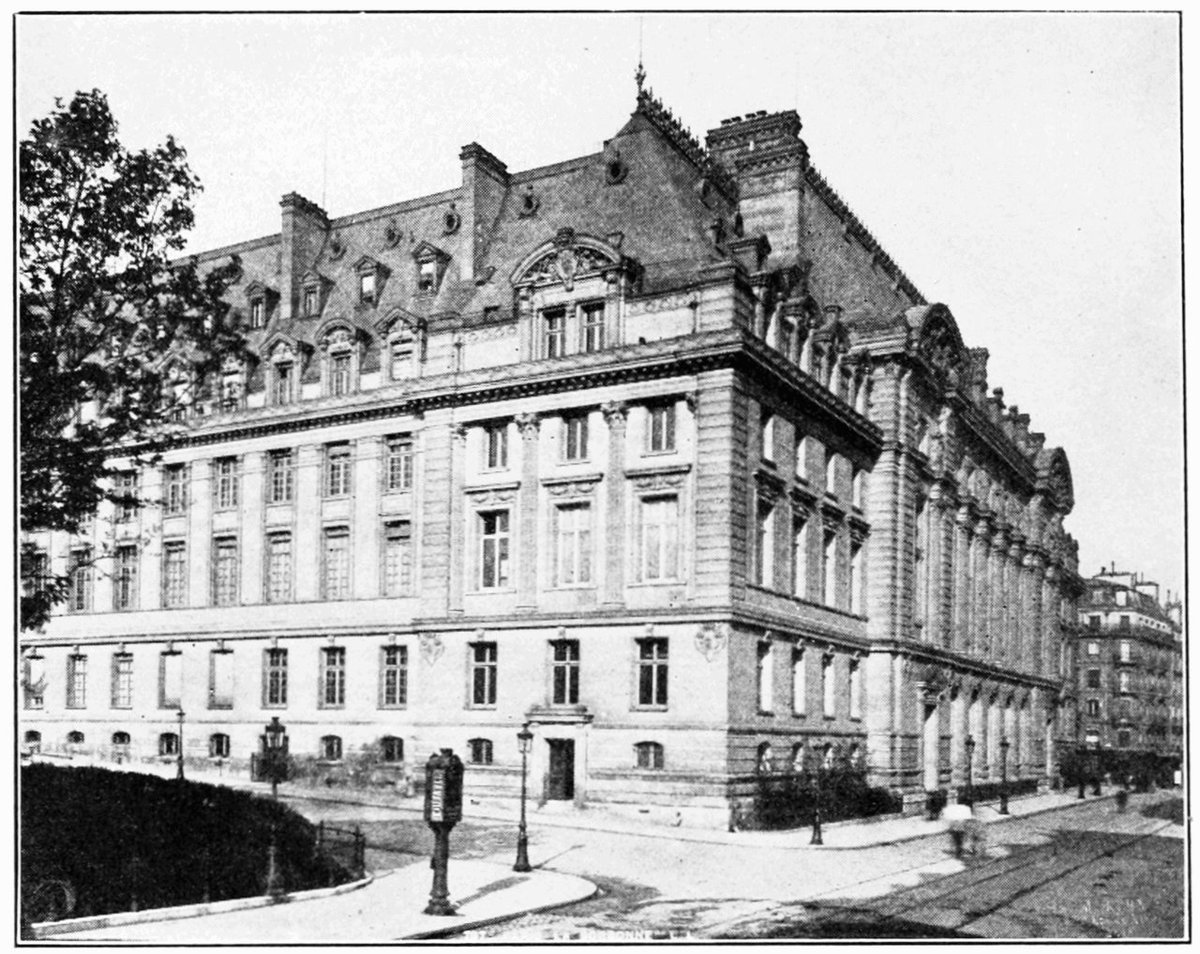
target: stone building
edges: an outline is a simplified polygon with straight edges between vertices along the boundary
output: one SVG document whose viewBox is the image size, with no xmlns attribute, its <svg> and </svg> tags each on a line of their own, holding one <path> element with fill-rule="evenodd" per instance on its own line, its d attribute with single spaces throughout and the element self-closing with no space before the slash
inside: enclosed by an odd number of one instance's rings
<svg viewBox="0 0 1200 954">
<path fill-rule="evenodd" d="M 974 780 L 996 774 L 999 739 L 1012 740 L 1011 769 L 1044 784 L 1054 771 L 1054 741 L 1070 731 L 1069 632 L 1075 621 L 1075 545 L 1061 525 L 1073 502 L 1068 461 L 986 382 L 986 350 L 966 348 L 947 307 L 927 302 L 810 163 L 795 111 L 724 121 L 701 146 L 639 81 L 636 111 L 599 153 L 517 173 L 477 143 L 463 147 L 460 187 L 337 219 L 297 194 L 283 196 L 281 232 L 203 254 L 204 263 L 240 263 L 230 314 L 245 326 L 254 359 L 200 388 L 180 356 L 175 386 L 197 396 L 160 466 L 120 475 L 145 498 L 139 509 L 102 508 L 87 537 L 40 540 L 57 571 L 74 575 L 70 603 L 42 633 L 24 633 L 26 743 L 113 758 L 174 759 L 181 741 L 187 758 L 245 765 L 272 714 L 286 723 L 291 749 L 333 769 L 368 749 L 385 765 L 418 764 L 441 745 L 464 752 L 471 789 L 516 791 L 520 768 L 516 731 L 533 723 L 532 788 L 542 798 L 681 809 L 690 823 L 724 824 L 731 800 L 752 791 L 758 773 L 845 759 L 917 803 L 925 790 L 962 784 L 967 735 L 976 739 Z"/>
<path fill-rule="evenodd" d="M 1183 662 L 1181 605 L 1169 599 L 1160 602 L 1159 585 L 1131 572 L 1115 571 L 1115 565 L 1088 580 L 1084 599 L 1080 602 L 1077 662 L 1077 691 L 1080 701 L 1078 737 L 1084 746 L 1107 753 L 1150 756 L 1172 763 L 1176 769 L 1181 765 L 1184 729 Z"/>
</svg>

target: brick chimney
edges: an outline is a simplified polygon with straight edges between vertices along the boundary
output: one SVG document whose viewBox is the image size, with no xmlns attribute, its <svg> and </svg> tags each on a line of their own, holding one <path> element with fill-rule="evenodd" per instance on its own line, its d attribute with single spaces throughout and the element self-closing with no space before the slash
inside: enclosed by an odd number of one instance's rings
<svg viewBox="0 0 1200 954">
<path fill-rule="evenodd" d="M 292 192 L 283 196 L 280 203 L 282 212 L 280 279 L 281 287 L 281 316 L 287 320 L 298 313 L 301 278 L 312 267 L 326 237 L 329 227 L 329 218 L 323 209 L 300 194 Z"/>
<path fill-rule="evenodd" d="M 461 247 L 463 251 L 459 265 L 460 274 L 465 280 L 473 279 L 486 251 L 486 240 L 498 214 L 510 181 L 506 165 L 482 146 L 474 142 L 462 147 L 460 154 L 462 169 Z"/>
</svg>

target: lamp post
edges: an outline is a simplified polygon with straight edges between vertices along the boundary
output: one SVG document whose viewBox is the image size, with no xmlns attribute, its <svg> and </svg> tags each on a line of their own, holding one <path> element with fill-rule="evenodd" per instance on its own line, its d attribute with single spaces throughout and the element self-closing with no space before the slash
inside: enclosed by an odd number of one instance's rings
<svg viewBox="0 0 1200 954">
<path fill-rule="evenodd" d="M 264 769 L 267 773 L 271 782 L 273 799 L 277 800 L 277 791 L 279 782 L 285 770 L 284 758 L 286 754 L 285 740 L 286 728 L 275 715 L 266 726 L 263 738 L 264 744 Z"/>
<path fill-rule="evenodd" d="M 185 777 L 184 769 L 183 746 L 183 726 L 185 714 L 181 707 L 177 712 L 178 729 L 177 736 L 177 773 L 176 778 L 183 781 Z"/>
<path fill-rule="evenodd" d="M 824 755 L 818 751 L 818 758 L 815 775 L 814 806 L 812 835 L 810 841 L 810 845 L 823 845 L 822 820 L 822 779 L 824 767 Z"/>
<path fill-rule="evenodd" d="M 531 872 L 531 867 L 528 857 L 528 843 L 526 819 L 527 785 L 527 767 L 528 755 L 532 747 L 533 734 L 530 730 L 530 723 L 526 722 L 517 736 L 522 760 L 521 783 L 520 816 L 517 844 L 517 855 L 513 870 L 519 872 Z"/>
<path fill-rule="evenodd" d="M 972 735 L 968 735 L 965 741 L 966 757 L 966 794 L 968 804 L 973 804 L 974 800 L 973 789 L 973 757 L 975 746 L 975 741 Z"/>
<path fill-rule="evenodd" d="M 1087 752 L 1084 746 L 1077 747 L 1077 767 L 1078 789 L 1077 798 L 1081 800 L 1085 798 L 1086 769 L 1085 771 Z"/>
<path fill-rule="evenodd" d="M 1101 760 L 1100 743 L 1098 739 L 1094 745 L 1094 752 L 1091 763 L 1092 769 L 1092 793 L 1095 797 L 1101 795 Z"/>
<path fill-rule="evenodd" d="M 1001 759 L 1001 782 L 999 814 L 1004 815 L 1009 815 L 1007 785 L 1007 757 L 1010 744 L 1008 738 L 1002 738 L 999 743 Z"/>
</svg>

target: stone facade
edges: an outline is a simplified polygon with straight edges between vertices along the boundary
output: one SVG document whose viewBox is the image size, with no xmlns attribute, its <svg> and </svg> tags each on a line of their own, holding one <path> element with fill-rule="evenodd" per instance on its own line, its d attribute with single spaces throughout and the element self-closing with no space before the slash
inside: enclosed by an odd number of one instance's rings
<svg viewBox="0 0 1200 954">
<path fill-rule="evenodd" d="M 1068 461 L 986 385 L 986 351 L 966 349 L 946 306 L 928 304 L 809 162 L 794 111 L 723 122 L 703 147 L 640 85 L 636 111 L 600 153 L 517 174 L 476 143 L 463 148 L 461 188 L 334 220 L 298 194 L 284 196 L 281 233 L 200 256 L 213 265 L 237 258 L 242 274 L 229 299 L 257 358 L 198 389 L 180 358 L 177 385 L 197 395 L 170 451 L 138 477 L 145 505 L 130 514 L 103 507 L 86 538 L 40 540 L 58 573 L 89 552 L 101 560 L 77 570 L 72 602 L 43 632 L 23 634 L 26 744 L 126 758 L 172 758 L 181 708 L 187 757 L 246 763 L 270 715 L 286 722 L 292 751 L 334 765 L 367 746 L 402 764 L 418 764 L 442 745 L 465 753 L 469 788 L 515 792 L 520 772 L 516 730 L 533 722 L 532 789 L 543 798 L 660 807 L 699 823 L 724 824 L 731 800 L 752 792 L 757 774 L 839 756 L 866 765 L 874 782 L 922 799 L 924 790 L 962 784 L 966 736 L 976 738 L 974 779 L 995 775 L 999 738 L 1012 740 L 1011 772 L 1047 781 L 1070 695 L 1067 634 L 1075 621 L 1075 546 L 1061 525 L 1072 504 Z"/>
</svg>

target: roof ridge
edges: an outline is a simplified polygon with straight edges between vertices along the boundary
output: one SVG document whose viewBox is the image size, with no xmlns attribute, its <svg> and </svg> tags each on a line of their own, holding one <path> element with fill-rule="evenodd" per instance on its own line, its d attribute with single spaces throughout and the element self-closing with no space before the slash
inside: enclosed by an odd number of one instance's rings
<svg viewBox="0 0 1200 954">
<path fill-rule="evenodd" d="M 738 194 L 736 180 L 707 152 L 694 135 L 661 100 L 655 97 L 651 88 L 642 88 L 639 83 L 636 113 L 642 114 L 711 182 L 732 201 L 736 201 Z"/>
</svg>

